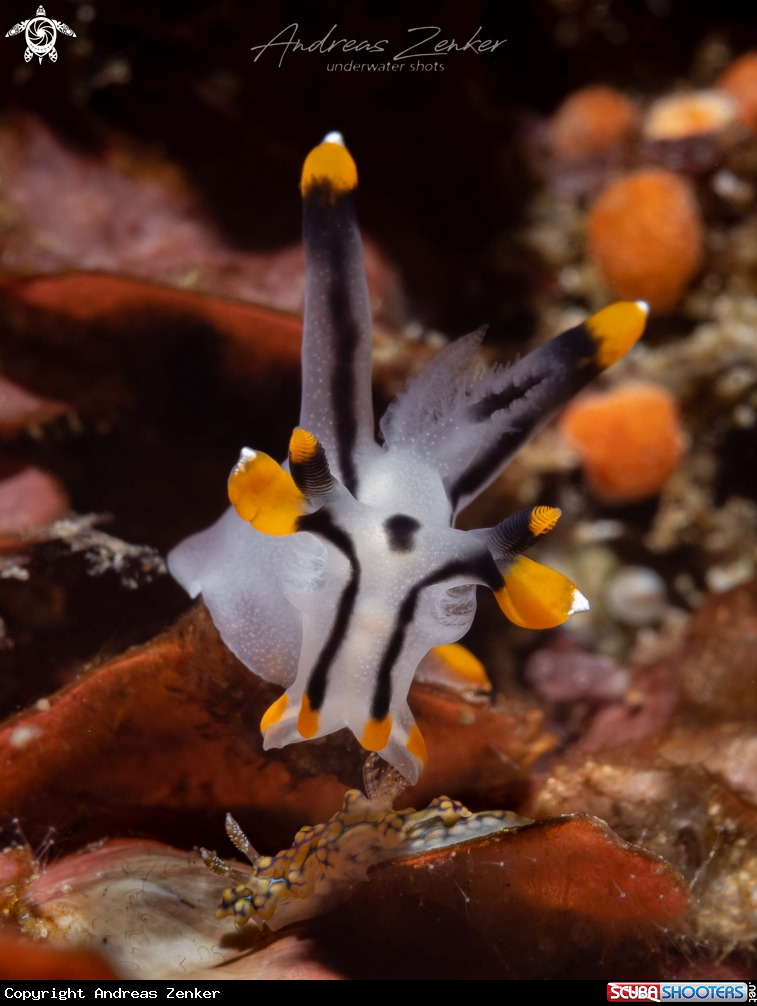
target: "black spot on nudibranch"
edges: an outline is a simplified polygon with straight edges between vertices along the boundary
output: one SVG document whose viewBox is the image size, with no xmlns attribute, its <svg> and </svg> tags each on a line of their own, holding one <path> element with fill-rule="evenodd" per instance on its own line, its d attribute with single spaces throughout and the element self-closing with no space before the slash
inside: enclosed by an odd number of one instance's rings
<svg viewBox="0 0 757 1006">
<path fill-rule="evenodd" d="M 415 533 L 421 528 L 420 522 L 411 516 L 403 514 L 397 514 L 387 518 L 384 524 L 391 551 L 404 552 L 412 551 Z"/>
</svg>

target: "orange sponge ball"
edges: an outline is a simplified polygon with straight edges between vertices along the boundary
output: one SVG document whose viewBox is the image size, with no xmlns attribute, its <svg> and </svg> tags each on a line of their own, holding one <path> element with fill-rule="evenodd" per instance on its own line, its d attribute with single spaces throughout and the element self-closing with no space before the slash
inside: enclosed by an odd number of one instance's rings
<svg viewBox="0 0 757 1006">
<path fill-rule="evenodd" d="M 552 150 L 556 155 L 567 158 L 581 158 L 603 153 L 621 144 L 634 133 L 638 125 L 638 114 L 635 106 L 618 91 L 607 86 L 593 86 L 578 90 L 571 94 L 556 111 L 551 122 L 550 137 Z"/>
<path fill-rule="evenodd" d="M 656 169 L 635 172 L 608 186 L 595 203 L 589 215 L 587 224 L 589 253 L 599 267 L 614 295 L 622 300 L 646 300 L 653 311 L 664 313 L 673 307 L 687 284 L 698 271 L 702 263 L 704 242 L 702 222 L 694 194 L 689 183 L 671 171 Z"/>
<path fill-rule="evenodd" d="M 757 130 L 757 52 L 748 52 L 737 59 L 724 71 L 717 83 L 718 87 L 727 92 L 735 99 L 738 109 L 739 118 L 744 125 L 753 130 Z"/>
<path fill-rule="evenodd" d="M 686 448 L 675 399 L 660 385 L 639 383 L 627 385 L 605 393 L 594 394 L 577 400 L 565 413 L 561 422 L 561 433 L 579 455 L 587 478 L 596 496 L 609 503 L 629 503 L 642 500 L 658 493 L 678 465 Z"/>
</svg>

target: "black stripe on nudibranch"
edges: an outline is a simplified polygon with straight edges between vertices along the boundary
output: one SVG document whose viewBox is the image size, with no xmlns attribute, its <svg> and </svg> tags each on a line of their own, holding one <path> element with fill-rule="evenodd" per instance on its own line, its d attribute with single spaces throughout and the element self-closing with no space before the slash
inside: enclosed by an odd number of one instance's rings
<svg viewBox="0 0 757 1006">
<path fill-rule="evenodd" d="M 449 488 L 450 498 L 454 508 L 462 498 L 475 494 L 534 431 L 556 411 L 562 407 L 603 369 L 597 361 L 597 342 L 591 335 L 585 322 L 540 346 L 514 365 L 509 372 L 512 384 L 496 394 L 488 396 L 470 407 L 474 421 L 482 422 L 495 412 L 503 410 L 512 415 L 512 423 L 490 447 L 474 459 Z"/>
<path fill-rule="evenodd" d="M 326 506 L 299 519 L 298 530 L 310 532 L 328 541 L 344 554 L 350 565 L 350 576 L 337 605 L 336 615 L 328 637 L 312 669 L 305 691 L 313 712 L 319 711 L 324 701 L 330 668 L 346 635 L 359 590 L 361 574 L 361 569 L 352 538 L 334 522 Z"/>
<path fill-rule="evenodd" d="M 472 560 L 453 560 L 427 576 L 408 591 L 400 606 L 393 630 L 379 666 L 371 707 L 371 717 L 380 723 L 388 713 L 391 704 L 392 686 L 391 677 L 394 666 L 401 654 L 408 628 L 414 618 L 420 593 L 425 588 L 459 576 L 470 576 L 473 582 L 482 581 L 494 591 L 500 590 L 504 584 L 504 580 L 490 555 L 483 554 Z"/>
<path fill-rule="evenodd" d="M 360 339 L 360 326 L 353 307 L 350 291 L 349 243 L 353 241 L 356 224 L 353 191 L 337 193 L 327 185 L 317 184 L 310 188 L 303 198 L 303 235 L 306 243 L 319 261 L 319 266 L 330 279 L 324 295 L 327 304 L 333 338 L 331 349 L 332 369 L 327 393 L 330 400 L 330 411 L 334 418 L 337 459 L 343 482 L 354 496 L 357 489 L 357 473 L 354 456 L 357 427 L 356 382 L 355 367 L 357 350 Z"/>
<path fill-rule="evenodd" d="M 469 407 L 468 416 L 476 422 L 482 422 L 488 420 L 497 411 L 508 408 L 515 401 L 523 397 L 544 380 L 546 375 L 537 375 L 526 378 L 519 386 L 512 385 L 497 393 L 493 393 L 484 397 Z"/>
<path fill-rule="evenodd" d="M 386 519 L 384 525 L 390 549 L 396 552 L 407 552 L 412 551 L 416 532 L 421 528 L 420 522 L 411 516 L 403 514 L 396 514 Z"/>
</svg>

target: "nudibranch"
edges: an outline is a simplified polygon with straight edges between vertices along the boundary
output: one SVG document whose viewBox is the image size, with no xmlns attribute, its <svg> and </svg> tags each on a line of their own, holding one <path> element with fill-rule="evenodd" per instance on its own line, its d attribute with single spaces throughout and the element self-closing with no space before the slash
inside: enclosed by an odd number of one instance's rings
<svg viewBox="0 0 757 1006">
<path fill-rule="evenodd" d="M 355 217 L 356 166 L 339 133 L 330 133 L 305 159 L 301 182 L 306 273 L 300 425 L 293 431 L 286 463 L 245 448 L 229 479 L 230 507 L 215 525 L 183 542 L 168 555 L 169 570 L 193 598 L 201 594 L 225 643 L 250 670 L 286 689 L 261 720 L 266 750 L 350 728 L 365 749 L 376 752 L 413 783 L 427 761 L 424 742 L 406 700 L 415 671 L 428 652 L 462 638 L 474 617 L 477 585 L 491 588 L 506 616 L 520 626 L 550 629 L 589 604 L 566 577 L 521 553 L 556 525 L 560 510 L 540 505 L 511 515 L 494 528 L 465 532 L 453 527 L 456 514 L 488 486 L 527 439 L 586 384 L 625 353 L 644 332 L 647 310 L 644 302 L 616 302 L 507 367 L 481 365 L 477 354 L 485 329 L 456 340 L 432 359 L 382 417 L 380 444 L 375 438 L 371 386 L 371 319 L 360 235 Z"/>
<path fill-rule="evenodd" d="M 394 799 L 408 786 L 407 780 L 393 768 L 383 772 L 378 756 L 371 753 L 364 766 L 364 793 L 350 789 L 345 795 L 342 807 L 327 823 L 303 827 L 296 835 L 291 848 L 269 857 L 257 853 L 232 815 L 226 815 L 226 831 L 234 846 L 248 858 L 251 866 L 244 869 L 226 863 L 212 851 L 201 849 L 202 860 L 209 869 L 236 882 L 224 891 L 216 918 L 232 917 L 239 927 L 251 921 L 256 928 L 277 930 L 288 924 L 323 913 L 347 897 L 356 883 L 367 880 L 369 868 L 385 860 L 465 843 L 526 826 L 534 822 L 509 811 L 487 811 L 473 814 L 459 802 L 444 796 L 437 798 L 424 810 L 393 810 Z"/>
</svg>

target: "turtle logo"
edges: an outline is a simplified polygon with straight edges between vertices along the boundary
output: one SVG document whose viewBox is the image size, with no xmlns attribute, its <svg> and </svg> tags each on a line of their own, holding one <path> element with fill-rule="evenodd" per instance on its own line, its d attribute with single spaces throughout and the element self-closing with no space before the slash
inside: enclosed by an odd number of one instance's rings
<svg viewBox="0 0 757 1006">
<path fill-rule="evenodd" d="M 55 46 L 57 32 L 76 37 L 70 27 L 61 22 L 47 17 L 43 6 L 38 6 L 35 18 L 17 23 L 6 34 L 6 38 L 25 31 L 27 46 L 24 56 L 25 61 L 29 62 L 36 55 L 41 63 L 45 55 L 49 55 L 52 62 L 57 61 L 57 52 Z"/>
</svg>

